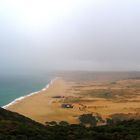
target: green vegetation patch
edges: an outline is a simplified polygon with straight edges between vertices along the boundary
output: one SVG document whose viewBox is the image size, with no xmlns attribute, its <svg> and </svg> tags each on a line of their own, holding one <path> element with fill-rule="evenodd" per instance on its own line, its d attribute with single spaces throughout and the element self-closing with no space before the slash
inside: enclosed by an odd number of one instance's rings
<svg viewBox="0 0 140 140">
<path fill-rule="evenodd" d="M 51 126 L 49 125 L 44 126 L 44 125 L 38 123 L 33 121 L 32 120 L 25 117 L 16 113 L 11 112 L 0 108 L 0 140 L 140 140 L 140 120 L 130 120 L 118 122 L 116 124 L 112 124 L 104 126 L 100 126 L 96 127 L 95 126 L 89 127 L 88 128 L 83 125 L 79 124 L 77 125 L 73 124 L 69 124 L 66 122 L 55 123 L 51 123 Z M 93 115 L 88 114 L 87 115 L 81 116 L 80 120 L 85 123 L 90 122 L 91 122 L 96 125 L 96 121 L 97 121 Z"/>
</svg>

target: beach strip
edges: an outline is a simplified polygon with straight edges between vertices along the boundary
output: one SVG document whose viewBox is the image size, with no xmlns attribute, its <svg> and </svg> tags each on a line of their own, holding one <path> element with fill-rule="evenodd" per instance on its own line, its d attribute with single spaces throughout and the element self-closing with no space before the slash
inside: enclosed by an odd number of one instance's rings
<svg viewBox="0 0 140 140">
<path fill-rule="evenodd" d="M 60 96 L 65 94 L 66 95 L 67 88 L 68 88 L 66 83 L 64 80 L 60 79 L 56 78 L 58 79 L 53 80 L 47 87 L 42 90 L 38 92 L 33 93 L 21 98 L 17 99 L 11 103 L 5 106 L 6 109 L 15 112 L 17 112 L 32 119 L 41 123 L 45 123 L 47 121 L 53 121 L 51 120 L 61 121 L 63 118 L 65 121 L 65 116 L 64 114 L 64 118 L 60 116 L 60 119 L 57 115 L 57 112 L 60 111 L 56 109 L 58 108 L 54 106 L 51 106 L 52 98 L 54 96 Z M 62 115 L 63 117 L 63 114 Z"/>
</svg>

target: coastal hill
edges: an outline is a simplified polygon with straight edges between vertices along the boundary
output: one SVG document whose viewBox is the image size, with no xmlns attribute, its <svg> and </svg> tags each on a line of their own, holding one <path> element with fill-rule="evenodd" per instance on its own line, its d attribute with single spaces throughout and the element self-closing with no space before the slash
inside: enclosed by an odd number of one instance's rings
<svg viewBox="0 0 140 140">
<path fill-rule="evenodd" d="M 32 120 L 17 113 L 16 113 L 0 108 L 0 140 L 51 140 L 61 139 L 66 140 L 140 140 L 140 120 L 130 120 L 119 122 L 117 123 L 104 126 L 92 127 L 86 127 L 82 125 L 78 124 L 65 124 L 67 123 L 56 124 L 52 126 L 48 125 L 46 126 L 36 122 Z"/>
</svg>

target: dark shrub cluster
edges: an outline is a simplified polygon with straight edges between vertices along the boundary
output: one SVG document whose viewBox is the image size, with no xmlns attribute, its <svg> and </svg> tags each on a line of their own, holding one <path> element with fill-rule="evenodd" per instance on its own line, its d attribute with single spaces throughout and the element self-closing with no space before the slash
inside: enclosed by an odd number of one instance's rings
<svg viewBox="0 0 140 140">
<path fill-rule="evenodd" d="M 123 121 L 105 126 L 92 127 L 88 127 L 88 128 L 83 125 L 74 125 L 76 124 L 71 125 L 66 122 L 63 121 L 59 123 L 51 122 L 50 125 L 45 126 L 35 122 L 27 118 L 16 113 L 8 112 L 6 110 L 0 109 L 0 140 L 140 140 L 140 120 L 135 120 Z M 89 120 L 87 119 L 83 121 L 87 122 Z M 92 116 L 88 116 L 90 120 L 90 118 Z"/>
</svg>

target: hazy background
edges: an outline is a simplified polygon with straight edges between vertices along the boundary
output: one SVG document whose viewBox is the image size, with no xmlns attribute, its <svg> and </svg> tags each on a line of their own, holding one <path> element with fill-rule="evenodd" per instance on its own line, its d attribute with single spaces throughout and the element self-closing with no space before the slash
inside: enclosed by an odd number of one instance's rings
<svg viewBox="0 0 140 140">
<path fill-rule="evenodd" d="M 140 71 L 140 0 L 0 0 L 0 74 L 15 73 L 38 72 L 54 70 L 73 70 L 116 71 Z"/>
</svg>

